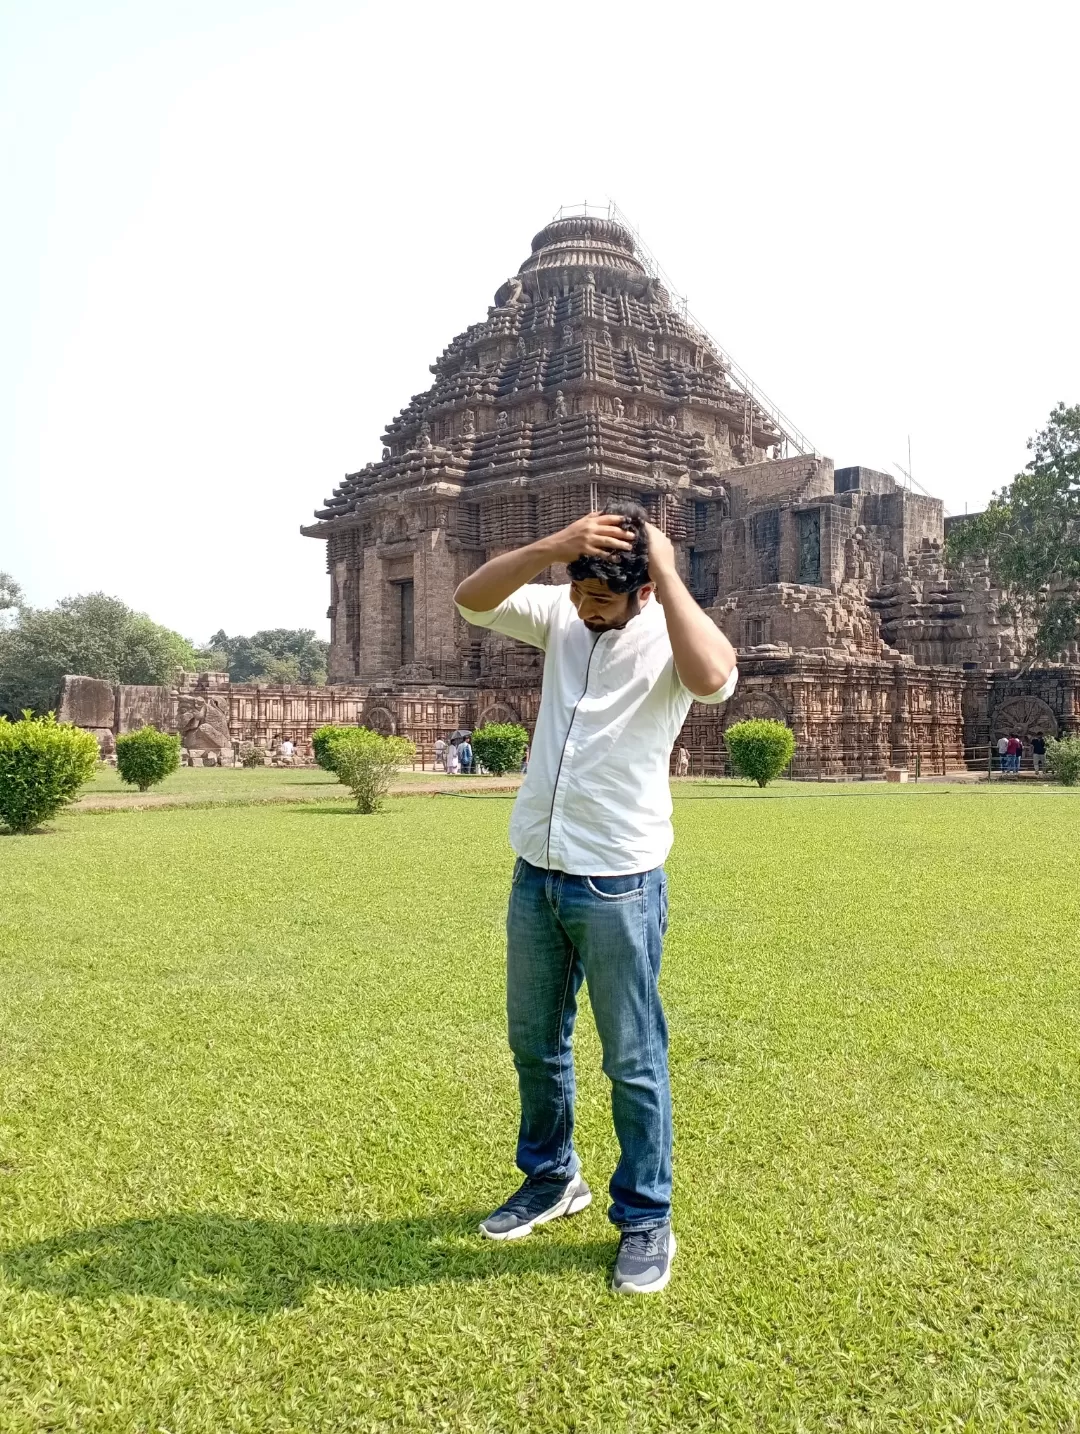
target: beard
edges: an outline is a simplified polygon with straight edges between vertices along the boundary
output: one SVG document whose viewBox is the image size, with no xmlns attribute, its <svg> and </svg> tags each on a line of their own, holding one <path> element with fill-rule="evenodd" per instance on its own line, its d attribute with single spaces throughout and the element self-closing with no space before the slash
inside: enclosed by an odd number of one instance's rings
<svg viewBox="0 0 1080 1434">
<path fill-rule="evenodd" d="M 621 630 L 640 612 L 641 606 L 639 593 L 635 591 L 628 595 L 627 609 L 623 617 L 617 621 L 583 620 L 584 624 L 591 632 L 598 633 L 613 630 Z"/>
</svg>

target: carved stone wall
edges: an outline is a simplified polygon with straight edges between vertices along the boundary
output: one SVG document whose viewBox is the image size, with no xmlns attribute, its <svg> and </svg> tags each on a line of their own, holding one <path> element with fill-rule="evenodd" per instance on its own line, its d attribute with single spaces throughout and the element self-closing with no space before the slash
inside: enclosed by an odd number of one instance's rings
<svg viewBox="0 0 1080 1434">
<path fill-rule="evenodd" d="M 722 709 L 695 703 L 680 739 L 694 753 L 718 753 L 727 724 L 748 716 L 772 716 L 791 725 L 798 745 L 794 774 L 812 777 L 875 777 L 891 764 L 914 767 L 917 755 L 924 774 L 959 771 L 972 747 L 983 747 L 1008 724 L 1026 738 L 1037 730 L 1049 735 L 1080 732 L 1080 667 L 1047 669 L 1021 674 L 989 674 L 942 667 L 920 667 L 894 653 L 882 660 L 824 652 L 813 654 L 778 650 L 740 654 L 740 683 L 735 699 Z M 424 684 L 402 689 L 361 685 L 232 685 L 224 674 L 184 674 L 174 689 L 152 689 L 159 713 L 172 712 L 193 760 L 231 760 L 231 748 L 246 739 L 269 751 L 287 737 L 308 754 L 312 732 L 325 723 L 360 725 L 411 738 L 420 757 L 430 765 L 436 738 L 491 721 L 518 721 L 532 732 L 539 707 L 539 685 L 500 676 L 455 688 Z M 80 678 L 66 678 L 61 716 L 95 731 L 106 745 L 123 727 L 119 713 L 142 717 L 127 689 Z M 108 716 L 109 727 L 94 726 L 88 719 Z"/>
</svg>

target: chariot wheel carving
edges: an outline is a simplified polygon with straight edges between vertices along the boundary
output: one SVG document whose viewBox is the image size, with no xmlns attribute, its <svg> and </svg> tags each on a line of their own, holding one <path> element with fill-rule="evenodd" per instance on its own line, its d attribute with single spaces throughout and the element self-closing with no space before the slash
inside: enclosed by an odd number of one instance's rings
<svg viewBox="0 0 1080 1434">
<path fill-rule="evenodd" d="M 1002 736 L 1008 737 L 1014 734 L 1022 738 L 1029 738 L 1039 735 L 1046 737 L 1056 737 L 1058 733 L 1058 720 L 1049 705 L 1037 697 L 1024 695 L 1006 699 L 994 711 L 991 718 L 991 741 L 995 742 Z"/>
<path fill-rule="evenodd" d="M 363 725 L 369 729 L 383 736 L 395 735 L 396 729 L 396 724 L 394 716 L 390 709 L 384 706 L 377 706 L 370 709 L 365 709 L 363 716 Z"/>
<path fill-rule="evenodd" d="M 739 695 L 726 708 L 722 724 L 723 729 L 737 722 L 752 719 L 762 719 L 778 721 L 791 726 L 787 714 L 777 699 L 760 690 L 751 689 Z"/>
<path fill-rule="evenodd" d="M 506 703 L 496 703 L 486 708 L 477 718 L 475 727 L 480 728 L 491 723 L 507 723 L 521 725 L 521 719 L 517 712 Z"/>
</svg>

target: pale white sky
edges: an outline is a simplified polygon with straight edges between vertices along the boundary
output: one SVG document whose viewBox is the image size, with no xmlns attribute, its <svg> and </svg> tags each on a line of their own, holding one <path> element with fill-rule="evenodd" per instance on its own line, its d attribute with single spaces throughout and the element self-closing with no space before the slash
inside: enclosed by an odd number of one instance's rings
<svg viewBox="0 0 1080 1434">
<path fill-rule="evenodd" d="M 1057 401 L 1080 402 L 1076 55 L 1080 46 L 1080 5 L 1069 3 L 700 3 L 449 4 L 137 0 L 0 0 L 0 565 L 21 580 L 34 604 L 101 587 L 193 638 L 279 625 L 327 628 L 323 546 L 297 533 L 341 476 L 379 455 L 381 427 L 429 380 L 428 366 L 454 334 L 483 317 L 496 287 L 526 257 L 532 236 L 562 203 L 615 198 L 716 337 L 836 464 L 904 462 L 910 432 L 916 477 L 956 512 L 979 506 L 1026 461 L 1025 443 Z"/>
</svg>

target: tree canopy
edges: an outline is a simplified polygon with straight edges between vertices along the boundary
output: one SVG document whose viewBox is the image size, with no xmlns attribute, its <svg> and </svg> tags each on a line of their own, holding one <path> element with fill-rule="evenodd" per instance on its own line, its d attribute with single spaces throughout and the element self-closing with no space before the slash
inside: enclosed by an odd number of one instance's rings
<svg viewBox="0 0 1080 1434">
<path fill-rule="evenodd" d="M 319 684 L 326 682 L 329 644 L 315 637 L 314 629 L 269 629 L 259 631 L 251 636 L 228 636 L 223 629 L 214 634 L 206 648 L 200 650 L 201 665 L 226 670 L 232 680 L 238 682 L 269 682 Z"/>
<path fill-rule="evenodd" d="M 176 667 L 196 668 L 196 651 L 186 639 L 128 607 L 118 599 L 99 592 L 66 598 L 50 609 L 34 609 L 20 604 L 16 625 L 0 632 L 0 712 L 16 718 L 26 708 L 40 715 L 56 708 L 64 674 L 78 674 L 122 683 L 157 684 L 170 682 Z"/>
<path fill-rule="evenodd" d="M 1035 637 L 1030 659 L 1058 657 L 1069 644 L 1080 640 L 1080 404 L 1067 407 L 1061 402 L 1051 413 L 1046 427 L 1027 443 L 1033 456 L 1023 472 L 992 498 L 985 511 L 957 524 L 949 535 L 949 554 L 954 561 L 969 556 L 987 556 L 995 579 L 1034 621 Z"/>
</svg>

